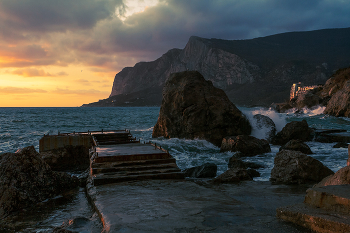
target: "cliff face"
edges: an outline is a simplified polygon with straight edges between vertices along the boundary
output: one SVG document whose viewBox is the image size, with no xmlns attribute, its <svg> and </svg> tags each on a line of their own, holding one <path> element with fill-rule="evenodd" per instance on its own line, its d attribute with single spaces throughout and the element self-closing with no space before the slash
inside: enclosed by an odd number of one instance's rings
<svg viewBox="0 0 350 233">
<path fill-rule="evenodd" d="M 127 96 L 133 96 L 133 99 L 145 99 L 142 104 L 147 105 L 147 93 L 152 91 L 152 104 L 160 105 L 161 97 L 158 101 L 155 96 L 161 96 L 161 90 L 170 74 L 188 70 L 195 70 L 200 72 L 206 80 L 211 80 L 214 86 L 223 89 L 233 103 L 241 105 L 269 105 L 273 102 L 282 102 L 289 99 L 289 91 L 292 83 L 302 82 L 306 85 L 323 84 L 334 71 L 350 64 L 350 28 L 343 29 L 332 29 L 304 32 L 298 32 L 286 33 L 248 40 L 231 40 L 209 39 L 197 37 L 191 37 L 184 49 L 171 49 L 157 60 L 150 62 L 141 62 L 132 67 L 125 68 L 115 76 L 112 91 L 108 99 L 99 103 L 94 103 L 94 106 L 109 106 L 109 103 L 115 104 L 125 100 L 125 103 L 137 104 L 128 99 Z"/>
<path fill-rule="evenodd" d="M 211 47 L 205 43 L 198 37 L 191 37 L 184 50 L 176 49 L 172 49 L 158 59 L 152 62 L 144 62 L 138 63 L 132 68 L 125 68 L 119 73 L 115 77 L 112 90 L 110 97 L 116 95 L 133 93 L 147 88 L 156 87 L 162 87 L 170 74 L 188 70 L 195 70 L 200 72 L 207 80 L 211 80 L 215 86 L 224 89 L 235 83 L 241 84 L 253 81 L 260 78 L 259 67 L 245 60 L 234 54 L 215 48 Z"/>
</svg>

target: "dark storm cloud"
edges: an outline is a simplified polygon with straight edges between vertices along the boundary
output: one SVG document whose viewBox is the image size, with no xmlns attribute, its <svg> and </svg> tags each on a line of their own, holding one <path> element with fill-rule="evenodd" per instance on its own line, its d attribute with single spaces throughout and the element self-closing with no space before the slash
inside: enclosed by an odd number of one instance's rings
<svg viewBox="0 0 350 233">
<path fill-rule="evenodd" d="M 117 71 L 126 66 L 133 66 L 136 62 L 156 59 L 171 48 L 183 48 L 191 35 L 209 38 L 234 39 L 245 39 L 292 31 L 301 31 L 328 28 L 350 27 L 350 1 L 338 0 L 218 0 L 159 0 L 159 4 L 148 8 L 144 11 L 130 16 L 123 21 L 120 16 L 127 7 L 122 0 L 62 0 L 58 1 L 38 0 L 1 0 L 0 5 L 0 38 L 9 43 L 18 43 L 16 48 L 0 46 L 0 55 L 4 52 L 16 54 L 28 58 L 24 61 L 20 59 L 13 64 L 20 66 L 46 64 L 65 65 L 72 63 L 81 63 L 92 67 Z M 25 48 L 22 52 L 20 48 Z"/>
<path fill-rule="evenodd" d="M 36 32 L 41 32 L 62 31 L 78 29 L 87 29 L 92 27 L 100 20 L 110 17 L 115 11 L 115 6 L 122 6 L 122 0 L 108 0 L 104 1 L 96 0 L 61 0 L 57 1 L 39 0 L 2 0 L 0 3 L 0 17 L 2 23 L 2 27 L 10 28 L 17 30 Z"/>
</svg>

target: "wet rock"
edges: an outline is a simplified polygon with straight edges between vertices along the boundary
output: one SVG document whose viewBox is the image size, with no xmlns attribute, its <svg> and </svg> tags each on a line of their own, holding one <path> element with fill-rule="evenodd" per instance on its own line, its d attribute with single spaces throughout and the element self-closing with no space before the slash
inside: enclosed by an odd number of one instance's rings
<svg viewBox="0 0 350 233">
<path fill-rule="evenodd" d="M 238 151 L 242 152 L 242 157 L 245 156 L 253 156 L 264 153 L 270 152 L 271 150 L 270 146 L 267 140 L 263 139 L 258 139 L 252 136 L 246 135 L 240 135 L 231 137 L 233 136 L 223 138 L 221 147 L 220 151 L 223 152 L 227 151 L 231 151 L 235 152 Z"/>
<path fill-rule="evenodd" d="M 315 186 L 315 187 L 319 187 L 331 185 L 339 185 L 350 184 L 350 166 L 345 166 L 347 167 L 342 168 L 339 170 L 334 174 L 324 178 L 323 180 L 316 185 Z"/>
<path fill-rule="evenodd" d="M 288 103 L 279 103 L 277 104 L 273 103 L 270 107 L 274 110 L 279 113 L 283 113 L 288 111 L 289 110 L 293 108 L 293 107 L 290 103 L 286 102 Z"/>
<path fill-rule="evenodd" d="M 246 169 L 236 168 L 231 168 L 233 169 L 229 169 L 225 172 L 217 177 L 213 179 L 213 183 L 219 184 L 222 183 L 237 183 L 241 181 L 249 180 L 253 180 L 249 173 Z"/>
<path fill-rule="evenodd" d="M 336 143 L 332 148 L 348 148 L 349 144 L 344 142 L 338 142 L 340 143 Z"/>
<path fill-rule="evenodd" d="M 279 132 L 276 135 L 271 142 L 276 145 L 282 145 L 293 139 L 298 139 L 302 141 L 309 141 L 311 138 L 311 134 L 312 130 L 310 129 L 306 120 L 301 120 L 303 121 L 293 121 L 289 123 L 287 123 L 283 129 Z"/>
<path fill-rule="evenodd" d="M 299 151 L 305 154 L 313 154 L 309 146 L 300 140 L 298 140 L 292 139 L 284 145 L 280 147 L 279 151 L 284 150 L 290 150 Z"/>
<path fill-rule="evenodd" d="M 298 151 L 286 150 L 282 150 L 276 154 L 274 161 L 274 166 L 271 172 L 271 177 L 270 179 L 272 183 L 295 184 L 311 183 L 320 182 L 324 178 L 335 173 L 325 166 L 319 161 L 303 153 Z"/>
<path fill-rule="evenodd" d="M 69 230 L 59 227 L 55 228 L 52 232 L 53 233 L 76 233 L 78 232 Z"/>
<path fill-rule="evenodd" d="M 318 91 L 319 93 L 321 89 L 322 91 L 322 87 L 320 87 L 308 91 L 299 95 L 298 96 L 295 102 L 295 105 L 298 110 L 300 110 L 306 107 L 310 109 L 316 106 L 318 106 L 322 105 L 323 101 L 321 97 L 319 96 Z"/>
<path fill-rule="evenodd" d="M 251 134 L 251 126 L 248 120 L 238 108 L 229 100 L 224 91 L 213 86 L 210 81 L 206 81 L 200 73 L 195 71 L 184 71 L 186 72 L 174 73 L 168 79 L 163 90 L 163 98 L 158 120 L 153 130 L 152 137 L 160 137 L 171 138 L 175 137 L 180 138 L 194 139 L 195 138 L 204 139 L 212 143 L 217 146 L 221 146 L 222 138 L 232 135 Z"/>
<path fill-rule="evenodd" d="M 49 151 L 41 152 L 40 154 L 45 162 L 50 165 L 51 169 L 56 171 L 75 170 L 84 170 L 90 167 L 89 152 L 89 147 L 80 145 L 78 146 L 67 145 L 67 146 L 61 148 L 55 149 Z"/>
<path fill-rule="evenodd" d="M 229 159 L 228 166 L 228 168 L 241 168 L 245 169 L 250 168 L 255 169 L 264 168 L 264 166 L 262 165 L 251 162 L 247 162 L 243 161 L 240 159 L 236 157 L 236 154 Z M 241 153 L 240 151 L 239 153 Z"/>
<path fill-rule="evenodd" d="M 13 212 L 19 210 L 29 207 L 34 204 L 55 196 L 67 190 L 77 187 L 78 183 L 78 179 L 65 173 L 52 171 L 49 165 L 43 161 L 39 153 L 36 152 L 33 146 L 32 146 L 21 149 L 15 153 L 5 153 L 0 155 L 0 218 L 6 217 Z"/>
<path fill-rule="evenodd" d="M 212 178 L 216 176 L 217 172 L 217 165 L 213 163 L 205 163 L 203 165 L 186 169 L 183 171 L 185 175 L 185 177 L 204 178 Z"/>
<path fill-rule="evenodd" d="M 258 130 L 264 130 L 266 137 L 266 138 L 269 142 L 275 136 L 276 132 L 276 126 L 272 119 L 267 116 L 259 114 L 257 114 L 253 116 L 253 118 L 256 122 L 256 124 L 255 125 Z"/>
<path fill-rule="evenodd" d="M 248 169 L 247 170 L 247 171 L 250 177 L 254 178 L 255 177 L 260 177 L 260 173 L 254 169 L 250 168 Z"/>
</svg>

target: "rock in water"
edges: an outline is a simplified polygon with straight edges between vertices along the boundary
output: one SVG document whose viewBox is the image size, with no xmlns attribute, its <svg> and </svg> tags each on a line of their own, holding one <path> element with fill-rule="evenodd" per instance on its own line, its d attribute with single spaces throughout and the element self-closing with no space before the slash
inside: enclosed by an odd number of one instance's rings
<svg viewBox="0 0 350 233">
<path fill-rule="evenodd" d="M 237 151 L 242 152 L 239 156 L 243 157 L 248 156 L 253 156 L 264 153 L 270 152 L 271 150 L 270 146 L 267 140 L 263 139 L 258 139 L 252 136 L 246 135 L 238 135 L 240 136 L 232 137 L 225 137 L 222 141 L 221 149 L 220 150 L 221 152 L 230 151 L 236 152 Z"/>
<path fill-rule="evenodd" d="M 217 165 L 213 163 L 205 163 L 203 165 L 186 169 L 183 172 L 185 173 L 185 177 L 204 178 L 212 178 L 216 176 L 217 172 Z"/>
<path fill-rule="evenodd" d="M 274 167 L 271 172 L 271 181 L 274 183 L 292 184 L 313 183 L 320 182 L 324 178 L 335 173 L 325 166 L 319 161 L 298 151 L 287 150 L 283 150 L 277 153 L 274 162 Z"/>
<path fill-rule="evenodd" d="M 78 179 L 74 177 L 74 178 L 65 173 L 56 172 L 52 171 L 49 165 L 42 160 L 39 153 L 35 151 L 34 147 L 30 146 L 22 149 L 14 153 L 5 153 L 0 155 L 0 219 L 7 216 L 12 212 L 25 208 L 61 193 L 72 188 L 77 187 L 78 183 Z"/>
<path fill-rule="evenodd" d="M 158 120 L 154 127 L 152 137 L 160 137 L 171 138 L 175 137 L 179 138 L 196 139 L 194 138 L 204 139 L 219 147 L 224 137 L 251 133 L 251 126 L 248 120 L 238 108 L 231 102 L 223 91 L 213 86 L 212 81 L 206 81 L 202 75 L 196 71 L 185 71 L 183 72 L 171 74 L 166 83 L 163 89 L 163 98 Z"/>
<path fill-rule="evenodd" d="M 224 183 L 237 183 L 241 181 L 249 180 L 253 180 L 253 179 L 249 173 L 248 170 L 240 168 L 231 168 L 233 169 L 229 169 L 225 172 L 212 180 L 214 184 L 215 183 L 217 184 Z"/>
<path fill-rule="evenodd" d="M 40 154 L 45 162 L 49 164 L 52 170 L 56 171 L 75 170 L 84 170 L 90 167 L 89 151 L 89 147 L 80 145 L 77 146 L 67 145 L 66 146 L 48 151 L 42 152 Z"/>
<path fill-rule="evenodd" d="M 282 145 L 293 139 L 298 139 L 302 141 L 309 141 L 311 138 L 311 132 L 312 130 L 310 129 L 306 120 L 301 120 L 303 121 L 293 121 L 289 123 L 287 123 L 283 129 L 279 132 L 275 136 L 272 141 L 272 144 L 278 145 Z"/>
<path fill-rule="evenodd" d="M 253 119 L 256 120 L 256 128 L 261 131 L 261 130 L 264 131 L 265 135 L 265 137 L 269 142 L 275 136 L 276 132 L 276 126 L 272 119 L 267 116 L 259 114 L 257 114 L 253 116 Z"/>
<path fill-rule="evenodd" d="M 313 154 L 309 146 L 300 140 L 298 140 L 292 139 L 284 145 L 280 147 L 279 151 L 284 150 L 290 150 L 299 151 L 306 154 Z"/>
</svg>

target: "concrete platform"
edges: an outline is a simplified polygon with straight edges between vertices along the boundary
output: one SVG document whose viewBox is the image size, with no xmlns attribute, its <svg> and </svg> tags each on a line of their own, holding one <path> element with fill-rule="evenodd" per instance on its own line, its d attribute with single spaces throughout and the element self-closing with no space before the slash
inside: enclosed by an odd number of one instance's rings
<svg viewBox="0 0 350 233">
<path fill-rule="evenodd" d="M 314 207 L 337 212 L 337 213 L 350 214 L 350 185 L 333 185 L 329 186 L 326 186 L 308 189 L 305 198 L 304 203 Z"/>
<path fill-rule="evenodd" d="M 310 230 L 279 220 L 275 215 L 278 206 L 295 204 L 302 201 L 307 187 L 301 186 L 272 185 L 268 182 L 258 182 L 250 181 L 237 184 L 212 185 L 205 182 L 201 185 L 188 181 L 158 180 L 146 180 L 148 181 L 126 182 L 116 184 L 97 186 L 88 186 L 88 194 L 104 225 L 104 232 L 146 233 L 151 232 L 214 232 L 222 233 L 231 232 L 249 233 L 254 232 L 269 233 L 282 232 L 286 233 L 311 232 Z"/>
<path fill-rule="evenodd" d="M 316 232 L 339 233 L 343 233 L 350 232 L 350 216 L 348 215 L 340 214 L 334 211 L 326 210 L 319 208 L 311 207 L 303 203 L 295 205 L 276 209 L 278 219 L 279 218 L 312 230 Z"/>
<path fill-rule="evenodd" d="M 143 144 L 137 143 L 139 144 L 124 144 L 112 145 L 100 146 L 96 147 L 97 156 L 94 161 L 96 163 L 107 162 L 135 160 L 159 159 L 172 158 L 167 152 L 156 147 L 150 144 Z"/>
</svg>

